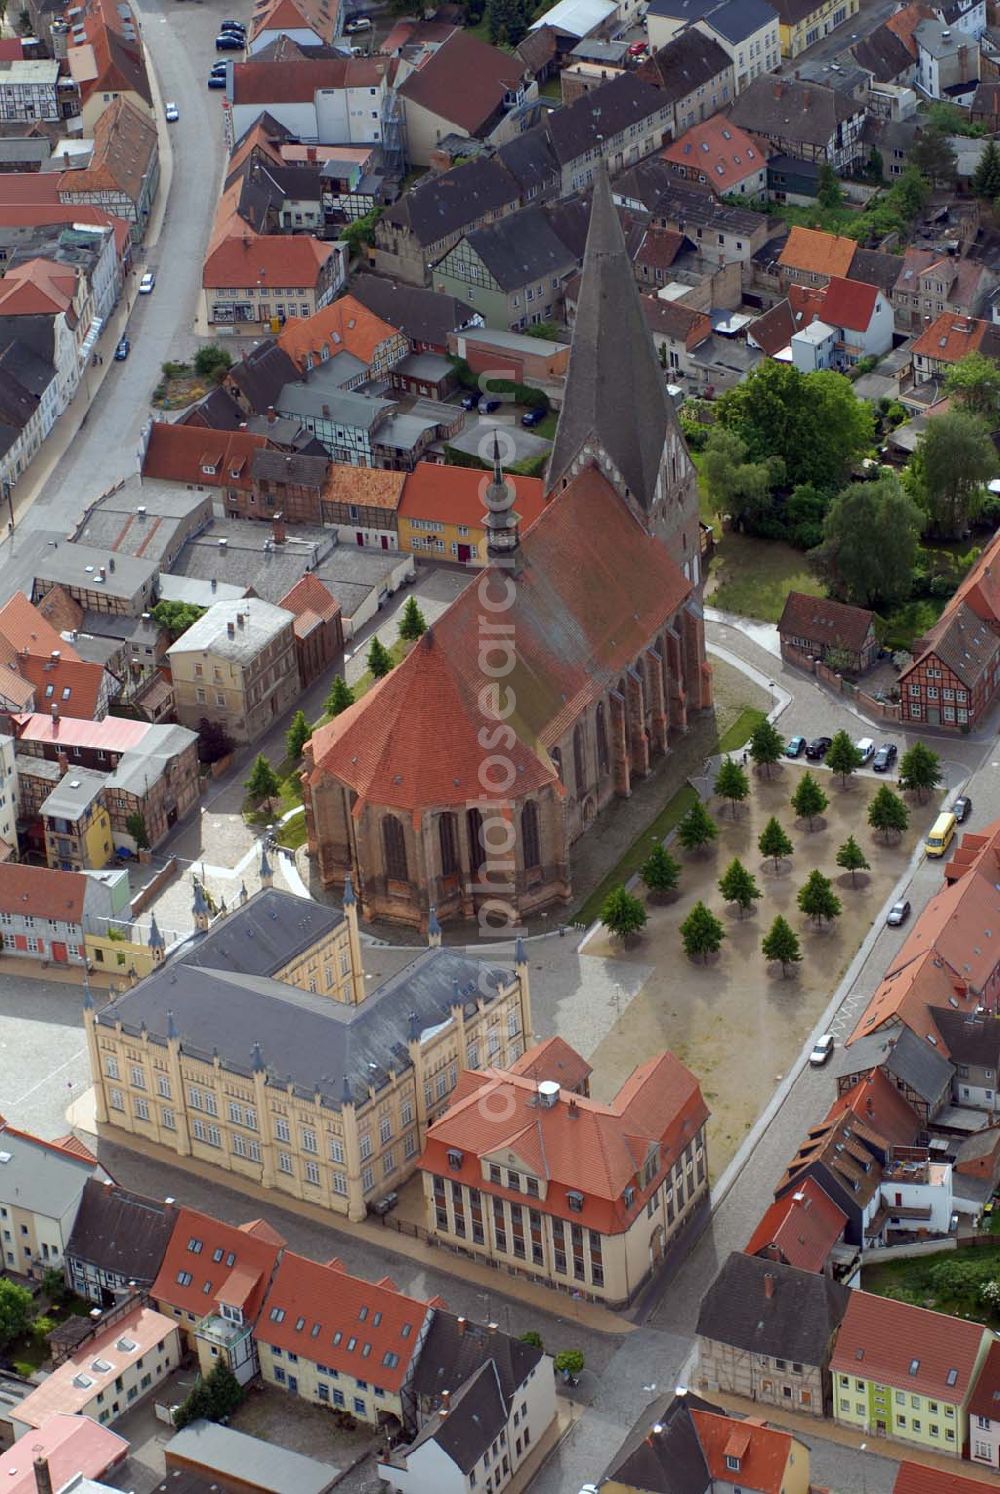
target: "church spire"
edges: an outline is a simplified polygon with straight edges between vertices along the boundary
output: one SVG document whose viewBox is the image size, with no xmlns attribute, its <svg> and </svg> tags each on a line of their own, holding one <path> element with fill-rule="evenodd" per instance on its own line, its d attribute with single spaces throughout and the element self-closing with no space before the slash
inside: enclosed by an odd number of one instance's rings
<svg viewBox="0 0 1000 1494">
<path fill-rule="evenodd" d="M 513 509 L 515 493 L 513 484 L 508 482 L 503 473 L 498 435 L 495 431 L 493 447 L 493 474 L 484 496 L 487 512 L 485 522 L 487 537 L 487 556 L 490 561 L 501 561 L 515 556 L 519 546 L 518 516 Z"/>
<path fill-rule="evenodd" d="M 666 438 L 677 423 L 639 296 L 605 166 L 599 164 L 595 177 L 578 306 L 563 403 L 546 476 L 546 493 L 550 493 L 568 476 L 586 446 L 603 456 L 637 505 L 647 513 L 654 504 Z"/>
</svg>

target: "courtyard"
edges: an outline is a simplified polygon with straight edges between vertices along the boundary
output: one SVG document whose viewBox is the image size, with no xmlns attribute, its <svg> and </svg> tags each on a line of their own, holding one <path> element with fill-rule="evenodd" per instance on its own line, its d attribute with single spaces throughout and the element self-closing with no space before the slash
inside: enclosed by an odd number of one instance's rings
<svg viewBox="0 0 1000 1494">
<path fill-rule="evenodd" d="M 912 804 L 908 832 L 887 845 L 867 827 L 867 805 L 881 784 L 877 778 L 858 774 L 841 787 L 840 780 L 822 769 L 815 774 L 831 802 L 812 830 L 796 819 L 789 800 L 804 768 L 787 761 L 773 768 L 770 780 L 753 772 L 751 796 L 736 811 L 713 797 L 707 806 L 719 830 L 711 849 L 685 853 L 674 844 L 670 849 L 682 866 L 679 888 L 672 902 L 647 901 L 648 923 L 638 941 L 627 949 L 598 929 L 583 955 L 622 969 L 620 1013 L 589 1057 L 595 1071 L 591 1090 L 599 1099 L 611 1098 L 641 1057 L 668 1047 L 698 1076 L 712 1115 L 708 1125 L 710 1173 L 718 1177 L 807 1041 L 857 949 L 910 862 L 915 845 L 936 812 L 938 798 Z M 684 955 L 679 928 L 695 903 L 701 900 L 720 918 L 726 934 L 719 953 L 698 964 Z M 841 916 L 819 927 L 798 909 L 796 895 L 814 867 L 830 878 L 842 906 Z M 800 936 L 802 959 L 787 975 L 764 960 L 759 941 L 780 913 Z M 719 877 L 735 856 L 755 877 L 763 898 L 747 916 L 725 903 L 717 886 Z M 762 828 L 773 815 L 793 841 L 793 855 L 775 868 L 756 846 Z M 836 864 L 836 851 L 852 833 L 871 865 L 856 874 L 856 884 Z M 645 979 L 632 997 L 636 964 L 642 965 Z"/>
</svg>

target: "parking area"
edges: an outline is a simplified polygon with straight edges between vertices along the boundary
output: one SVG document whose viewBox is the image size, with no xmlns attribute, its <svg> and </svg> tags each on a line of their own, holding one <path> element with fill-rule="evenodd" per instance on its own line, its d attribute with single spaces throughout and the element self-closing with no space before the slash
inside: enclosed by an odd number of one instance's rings
<svg viewBox="0 0 1000 1494">
<path fill-rule="evenodd" d="M 348 1424 L 352 1418 L 341 1416 L 332 1409 L 307 1403 L 280 1389 L 259 1384 L 252 1388 L 245 1401 L 228 1422 L 234 1429 L 286 1449 L 335 1466 L 344 1472 L 376 1451 L 382 1444 L 382 1439 L 369 1427 L 362 1423 Z"/>
</svg>

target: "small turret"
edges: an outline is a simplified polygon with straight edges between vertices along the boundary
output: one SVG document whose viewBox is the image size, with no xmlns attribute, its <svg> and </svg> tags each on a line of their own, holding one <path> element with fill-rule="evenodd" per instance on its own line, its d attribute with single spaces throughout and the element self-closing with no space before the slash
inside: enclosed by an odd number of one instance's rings
<svg viewBox="0 0 1000 1494">
<path fill-rule="evenodd" d="M 200 932 L 204 932 L 208 930 L 210 919 L 210 909 L 202 887 L 199 881 L 195 878 L 192 908 L 196 929 Z"/>
<path fill-rule="evenodd" d="M 266 843 L 262 843 L 259 870 L 260 881 L 262 888 L 271 888 L 273 885 L 273 871 L 267 855 Z"/>
<path fill-rule="evenodd" d="M 487 537 L 487 552 L 490 560 L 511 562 L 516 555 L 519 547 L 519 533 L 518 516 L 513 510 L 514 495 L 514 485 L 505 478 L 502 468 L 498 436 L 495 432 L 493 451 L 493 475 L 484 495 L 486 510 L 485 526 Z"/>
<path fill-rule="evenodd" d="M 429 910 L 427 930 L 428 946 L 432 948 L 440 948 L 442 940 L 442 929 L 436 913 L 436 908 L 433 904 Z"/>
</svg>

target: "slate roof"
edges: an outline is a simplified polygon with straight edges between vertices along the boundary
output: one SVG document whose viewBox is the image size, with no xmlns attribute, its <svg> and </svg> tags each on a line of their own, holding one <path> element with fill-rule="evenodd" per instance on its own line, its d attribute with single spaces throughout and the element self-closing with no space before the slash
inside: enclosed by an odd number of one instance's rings
<svg viewBox="0 0 1000 1494">
<path fill-rule="evenodd" d="M 429 1442 L 435 1442 L 447 1457 L 467 1476 L 481 1459 L 484 1452 L 507 1426 L 508 1406 L 501 1392 L 495 1367 L 492 1361 L 487 1361 L 464 1382 L 451 1399 L 446 1414 L 438 1413 L 423 1425 L 417 1435 L 404 1451 L 405 1456 Z"/>
<path fill-rule="evenodd" d="M 498 1330 L 494 1332 L 468 1319 L 462 1324 L 457 1316 L 441 1308 L 436 1313 L 427 1335 L 413 1378 L 413 1392 L 436 1408 L 440 1403 L 441 1392 L 447 1390 L 453 1395 L 461 1385 L 484 1366 L 492 1362 L 496 1368 L 498 1382 L 502 1395 L 509 1400 L 545 1358 L 544 1351 Z"/>
<path fill-rule="evenodd" d="M 881 25 L 866 36 L 861 37 L 850 49 L 855 61 L 879 82 L 891 82 L 904 75 L 909 75 L 913 69 L 913 59 L 908 48 L 899 36 L 887 25 Z"/>
<path fill-rule="evenodd" d="M 412 343 L 427 343 L 446 349 L 449 332 L 469 325 L 481 315 L 475 308 L 453 296 L 427 288 L 395 283 L 375 275 L 360 274 L 351 281 L 351 295 L 377 315 L 403 332 Z"/>
<path fill-rule="evenodd" d="M 738 1252 L 732 1252 L 703 1298 L 697 1324 L 697 1335 L 750 1352 L 783 1358 L 811 1366 L 825 1366 L 833 1338 L 853 1294 L 850 1289 L 824 1276 Z M 766 1277 L 773 1279 L 773 1295 L 766 1296 Z"/>
<path fill-rule="evenodd" d="M 272 338 L 262 342 L 228 370 L 225 382 L 233 384 L 252 410 L 258 414 L 265 414 L 269 407 L 275 406 L 282 388 L 297 377 L 296 365 Z"/>
<path fill-rule="evenodd" d="M 930 1104 L 936 1103 L 950 1086 L 953 1070 L 945 1055 L 917 1037 L 906 1025 L 882 1030 L 858 1039 L 838 1052 L 831 1070 L 835 1078 L 880 1067 Z M 1000 1023 L 997 1022 L 998 1036 L 1000 1041 Z M 959 1021 L 964 1023 L 965 1018 L 959 1015 Z"/>
<path fill-rule="evenodd" d="M 577 263 L 576 257 L 568 250 L 552 227 L 543 208 L 530 207 L 485 227 L 471 231 L 466 237 L 466 243 L 482 262 L 503 291 L 512 292 L 535 280 L 563 274 Z"/>
<path fill-rule="evenodd" d="M 520 185 L 498 157 L 478 157 L 439 175 L 425 177 L 385 213 L 386 221 L 408 227 L 419 243 L 424 246 L 437 242 L 484 218 L 517 204 L 521 196 Z"/>
<path fill-rule="evenodd" d="M 488 126 L 503 104 L 505 94 L 518 86 L 527 69 L 521 60 L 481 41 L 465 30 L 456 30 L 424 63 L 408 76 L 398 88 L 398 94 L 410 105 L 416 104 L 468 134 L 475 135 Z"/>
<path fill-rule="evenodd" d="M 707 24 L 717 31 L 733 44 L 746 40 L 778 16 L 774 8 L 764 0 L 726 0 L 711 11 L 706 18 Z"/>
<path fill-rule="evenodd" d="M 171 964 L 206 970 L 223 969 L 240 974 L 270 976 L 288 964 L 312 945 L 332 934 L 344 921 L 342 909 L 321 903 L 306 901 L 271 887 L 262 889 L 240 908 L 232 911 L 225 920 L 214 925 L 207 933 L 195 935 L 172 960 Z"/>
<path fill-rule="evenodd" d="M 516 179 L 526 197 L 533 196 L 550 186 L 554 187 L 558 180 L 558 164 L 553 153 L 546 125 L 541 123 L 497 147 L 497 157 Z"/>
<path fill-rule="evenodd" d="M 91 1178 L 86 1183 L 65 1253 L 68 1258 L 135 1282 L 140 1286 L 149 1286 L 158 1274 L 174 1225 L 177 1212 L 175 1206 Z"/>
<path fill-rule="evenodd" d="M 674 1394 L 667 1404 L 655 1403 L 645 1411 L 609 1465 L 602 1483 L 616 1483 L 625 1488 L 640 1490 L 645 1494 L 709 1494 L 713 1483 L 692 1415 L 695 1410 L 710 1411 L 716 1409 L 698 1396 L 685 1392 Z"/>
<path fill-rule="evenodd" d="M 946 1043 L 953 1062 L 957 1064 L 979 1066 L 996 1071 L 1000 1064 L 1000 1018 L 993 1016 L 974 1017 L 945 1008 L 935 1014 L 936 1023 Z"/>
<path fill-rule="evenodd" d="M 790 591 L 777 626 L 780 637 L 805 638 L 817 644 L 859 652 L 862 648 L 874 621 L 874 614 L 869 610 L 824 598 L 819 598 L 795 591 Z M 757 322 L 753 328 L 756 336 Z"/>
<path fill-rule="evenodd" d="M 92 1156 L 78 1156 L 56 1144 L 45 1141 L 3 1123 L 0 1127 L 0 1155 L 7 1157 L 0 1167 L 0 1196 L 8 1206 L 15 1206 L 48 1219 L 62 1219 L 80 1199 L 87 1181 L 100 1169 Z M 21 866 L 16 869 L 22 872 L 36 869 Z"/>
<path fill-rule="evenodd" d="M 600 169 L 595 182 L 581 287 L 561 413 L 547 471 L 546 486 L 551 491 L 563 480 L 587 441 L 596 437 L 642 508 L 651 508 L 667 432 L 676 426 L 676 417 L 645 320 L 606 172 Z M 588 98 L 596 99 L 605 90 L 596 90 Z"/>
<path fill-rule="evenodd" d="M 864 282 L 877 287 L 889 298 L 899 276 L 900 262 L 899 256 L 881 251 L 857 247 L 846 275 L 849 280 Z"/>
<path fill-rule="evenodd" d="M 549 136 L 556 158 L 564 166 L 576 160 L 592 149 L 599 134 L 607 140 L 637 124 L 644 123 L 669 106 L 661 91 L 630 72 L 586 93 L 572 103 L 553 112 L 548 119 Z"/>
<path fill-rule="evenodd" d="M 824 147 L 829 145 L 839 124 L 863 112 L 863 105 L 819 84 L 798 82 L 793 79 L 776 79 L 771 75 L 762 75 L 751 82 L 735 101 L 730 112 L 730 118 L 741 127 L 771 137 L 809 146 Z"/>
<path fill-rule="evenodd" d="M 655 53 L 639 70 L 640 76 L 660 85 L 670 103 L 676 103 L 732 67 L 732 61 L 718 41 L 693 28 L 681 32 Z"/>
</svg>

